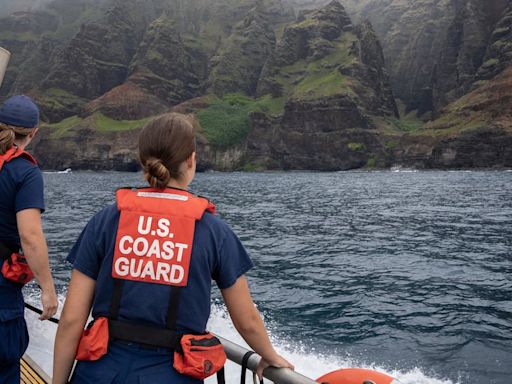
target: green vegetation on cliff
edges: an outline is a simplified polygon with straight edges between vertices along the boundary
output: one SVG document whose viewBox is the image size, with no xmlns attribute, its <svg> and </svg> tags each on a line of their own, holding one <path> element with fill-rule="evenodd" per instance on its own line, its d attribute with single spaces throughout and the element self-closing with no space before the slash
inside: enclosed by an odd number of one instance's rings
<svg viewBox="0 0 512 384">
<path fill-rule="evenodd" d="M 108 117 L 100 113 L 95 113 L 93 116 L 96 129 L 101 132 L 108 132 L 125 131 L 140 128 L 142 128 L 145 124 L 150 118 L 146 118 L 137 120 L 115 120 Z"/>
<path fill-rule="evenodd" d="M 272 99 L 269 95 L 258 99 L 254 99 L 244 95 L 238 94 L 228 94 L 221 98 L 214 97 L 207 108 L 201 110 L 196 113 L 197 117 L 206 137 L 210 143 L 225 148 L 238 144 L 245 140 L 251 129 L 251 124 L 250 113 L 258 111 L 270 114 L 278 113 L 283 107 L 283 98 Z"/>
<path fill-rule="evenodd" d="M 212 68 L 209 77 L 210 88 L 212 92 L 220 96 L 234 92 L 254 95 L 262 68 L 273 49 L 275 44 L 275 35 L 264 7 L 260 4 L 252 9 L 247 15 L 244 20 L 237 24 L 231 34 L 220 47 L 215 58 L 211 62 Z"/>
<path fill-rule="evenodd" d="M 52 87 L 39 94 L 37 98 L 37 102 L 43 113 L 45 120 L 55 121 L 55 120 L 59 121 L 63 117 L 69 117 L 69 115 L 78 114 L 87 101 L 80 97 L 74 95 L 62 89 Z M 55 116 L 60 116 L 63 110 L 67 112 L 60 119 L 56 119 Z"/>
<path fill-rule="evenodd" d="M 42 120 L 54 123 L 41 131 L 53 141 L 58 154 L 63 142 L 73 142 L 74 152 L 83 151 L 85 165 L 94 151 L 106 151 L 124 161 L 131 161 L 138 131 L 151 117 L 170 110 L 197 115 L 206 140 L 200 140 L 199 151 L 207 147 L 203 169 L 312 169 L 333 170 L 363 167 L 387 167 L 400 162 L 430 166 L 447 143 L 492 127 L 511 133 L 510 116 L 504 101 L 510 99 L 511 74 L 496 83 L 497 76 L 508 69 L 512 60 L 510 16 L 504 16 L 499 24 L 490 23 L 483 34 L 480 21 L 492 20 L 478 7 L 465 6 L 463 0 L 455 0 L 461 11 L 454 19 L 454 6 L 445 4 L 435 8 L 447 14 L 434 19 L 430 0 L 414 2 L 393 1 L 393 10 L 386 5 L 365 9 L 376 22 L 375 29 L 385 38 L 379 41 L 371 23 L 352 24 L 340 1 L 333 1 L 321 8 L 292 15 L 285 0 L 189 0 L 185 1 L 95 0 L 55 0 L 44 12 L 25 12 L 3 19 L 0 28 L 0 44 L 12 51 L 11 63 L 0 96 L 21 92 L 34 96 L 41 108 Z M 388 64 L 395 81 L 396 95 L 402 96 L 407 106 L 401 105 L 399 114 L 386 70 L 381 43 L 386 47 Z M 477 145 L 479 138 L 457 148 L 461 154 Z M 348 4 L 365 3 L 378 4 L 379 0 L 347 0 Z M 473 32 L 456 39 L 452 35 L 465 30 Z M 307 0 L 310 5 L 320 5 L 320 0 Z M 461 76 L 454 76 L 454 68 L 460 69 Z M 468 0 L 467 4 L 476 5 L 479 0 Z M 385 19 L 391 29 L 383 28 Z M 438 62 L 434 77 L 432 66 Z"/>
<path fill-rule="evenodd" d="M 39 37 L 30 31 L 20 32 L 6 31 L 2 31 L 0 34 L 0 41 L 20 41 L 24 42 L 29 41 L 34 41 Z"/>
<path fill-rule="evenodd" d="M 137 120 L 118 120 L 112 119 L 100 113 L 96 113 L 84 119 L 78 116 L 72 116 L 65 119 L 58 123 L 50 124 L 44 126 L 45 129 L 48 128 L 52 130 L 51 136 L 56 139 L 74 135 L 73 130 L 74 129 L 80 126 L 90 128 L 102 133 L 111 132 L 129 131 L 135 129 L 142 128 L 149 118 Z"/>
<path fill-rule="evenodd" d="M 357 59 L 351 53 L 352 44 L 357 41 L 357 37 L 351 32 L 347 32 L 342 34 L 339 38 L 327 44 L 325 39 L 313 39 L 311 43 L 313 50 L 315 45 L 319 45 L 323 42 L 327 46 L 330 53 L 321 58 L 316 60 L 308 59 L 303 59 L 299 60 L 293 64 L 278 69 L 276 74 L 274 80 L 280 87 L 282 95 L 288 98 L 303 99 L 312 99 L 339 94 L 354 94 L 350 85 L 350 80 L 345 76 L 340 73 L 339 69 L 354 62 Z M 299 24 L 303 25 L 307 20 Z"/>
<path fill-rule="evenodd" d="M 83 121 L 83 119 L 77 116 L 74 116 L 67 118 L 58 123 L 43 126 L 43 129 L 51 129 L 52 131 L 51 136 L 55 139 L 63 138 L 70 135 L 70 130 L 77 125 Z"/>
<path fill-rule="evenodd" d="M 283 113 L 286 101 L 286 97 L 273 97 L 270 95 L 266 95 L 259 98 L 257 103 L 261 111 L 266 113 L 270 115 L 278 115 Z"/>
<path fill-rule="evenodd" d="M 363 151 L 367 148 L 366 147 L 363 143 L 354 142 L 350 142 L 352 143 L 348 143 L 347 146 L 351 151 Z"/>
<path fill-rule="evenodd" d="M 425 126 L 425 122 L 418 118 L 417 114 L 417 110 L 407 111 L 405 104 L 400 101 L 397 102 L 400 118 L 388 117 L 384 119 L 391 124 L 400 131 L 407 132 L 414 132 L 420 130 Z"/>
</svg>

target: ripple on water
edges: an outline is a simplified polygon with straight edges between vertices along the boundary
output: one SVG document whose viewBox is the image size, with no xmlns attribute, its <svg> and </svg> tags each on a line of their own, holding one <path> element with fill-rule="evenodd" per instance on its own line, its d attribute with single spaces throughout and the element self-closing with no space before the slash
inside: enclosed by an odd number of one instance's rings
<svg viewBox="0 0 512 384">
<path fill-rule="evenodd" d="M 193 185 L 194 190 L 216 202 L 220 215 L 234 228 L 257 265 L 249 274 L 253 295 L 278 341 L 317 350 L 316 355 L 294 354 L 306 367 L 309 360 L 333 368 L 350 360 L 359 365 L 377 365 L 385 368 L 406 383 L 484 383 L 509 384 L 512 376 L 512 187 L 512 172 L 439 172 L 393 173 L 387 172 L 295 173 L 216 173 L 199 175 Z M 47 210 L 44 223 L 52 256 L 52 266 L 62 293 L 69 278 L 69 268 L 64 261 L 67 253 L 88 219 L 102 207 L 113 202 L 115 189 L 121 186 L 142 184 L 140 174 L 76 172 L 69 174 L 46 174 Z M 320 353 L 324 356 L 342 356 L 341 362 L 325 361 L 318 357 Z"/>
</svg>

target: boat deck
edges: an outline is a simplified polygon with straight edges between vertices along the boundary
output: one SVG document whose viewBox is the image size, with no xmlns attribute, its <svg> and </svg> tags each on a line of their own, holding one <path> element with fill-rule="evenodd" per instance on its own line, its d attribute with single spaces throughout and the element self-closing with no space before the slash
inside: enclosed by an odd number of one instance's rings
<svg viewBox="0 0 512 384">
<path fill-rule="evenodd" d="M 32 359 L 25 355 L 20 361 L 21 373 L 21 377 L 20 384 L 49 384 L 50 382 L 49 378 L 42 371 Z"/>
</svg>

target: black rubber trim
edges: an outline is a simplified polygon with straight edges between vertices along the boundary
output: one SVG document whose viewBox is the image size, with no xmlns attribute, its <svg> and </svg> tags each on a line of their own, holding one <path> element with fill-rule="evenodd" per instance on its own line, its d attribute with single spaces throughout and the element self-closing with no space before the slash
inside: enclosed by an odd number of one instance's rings
<svg viewBox="0 0 512 384">
<path fill-rule="evenodd" d="M 191 345 L 191 346 L 208 347 L 212 347 L 217 346 L 222 344 L 219 339 L 218 339 L 214 336 L 213 336 L 209 338 L 195 339 L 190 339 Z"/>
</svg>

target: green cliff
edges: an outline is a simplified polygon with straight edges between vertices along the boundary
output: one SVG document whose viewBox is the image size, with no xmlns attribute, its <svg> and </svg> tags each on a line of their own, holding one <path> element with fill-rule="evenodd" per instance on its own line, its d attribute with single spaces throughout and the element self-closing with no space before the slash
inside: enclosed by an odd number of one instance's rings
<svg viewBox="0 0 512 384">
<path fill-rule="evenodd" d="M 211 60 L 210 65 L 211 69 L 209 77 L 209 90 L 213 93 L 221 96 L 227 93 L 241 92 L 247 95 L 254 95 L 255 93 L 261 71 L 266 60 L 274 49 L 276 39 L 273 27 L 270 22 L 270 18 L 263 3 L 259 2 L 242 21 L 237 24 L 230 35 L 222 44 L 217 53 Z"/>
<path fill-rule="evenodd" d="M 134 147 L 138 130 L 152 116 L 171 110 L 196 114 L 202 126 L 200 141 L 200 169 L 310 169 L 329 170 L 399 165 L 421 167 L 477 167 L 512 166 L 506 144 L 511 134 L 510 100 L 511 32 L 511 11 L 508 0 L 455 0 L 441 3 L 433 0 L 355 0 L 335 1 L 311 0 L 78 0 L 52 0 L 40 8 L 3 15 L 0 21 L 0 44 L 14 53 L 0 96 L 23 92 L 37 99 L 47 124 L 35 146 L 43 166 L 55 168 L 133 169 L 136 165 Z M 65 152 L 65 156 L 56 156 L 52 148 Z"/>
</svg>

